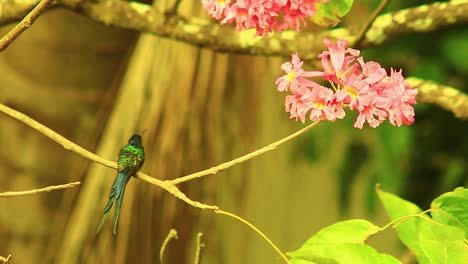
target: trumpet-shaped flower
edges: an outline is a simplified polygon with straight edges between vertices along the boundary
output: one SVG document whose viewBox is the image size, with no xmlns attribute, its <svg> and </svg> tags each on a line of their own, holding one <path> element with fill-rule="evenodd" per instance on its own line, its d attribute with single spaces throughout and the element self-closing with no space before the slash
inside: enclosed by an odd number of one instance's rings
<svg viewBox="0 0 468 264">
<path fill-rule="evenodd" d="M 324 71 L 303 71 L 303 63 L 296 53 L 292 55 L 292 60 L 283 64 L 282 69 L 287 73 L 276 81 L 277 89 L 282 92 L 289 90 L 293 95 L 286 96 L 286 111 L 290 113 L 291 118 L 299 119 L 304 123 L 306 115 L 310 111 L 309 117 L 312 121 L 321 120 L 327 120 L 332 121 L 343 118 L 345 114 L 344 108 L 355 110 L 359 113 L 353 127 L 362 128 L 366 122 L 372 127 L 377 127 L 387 118 L 392 125 L 400 126 L 404 124 L 409 125 L 414 122 L 414 110 L 412 106 L 416 101 L 417 90 L 411 88 L 402 75 L 402 71 L 390 70 L 390 74 L 376 62 L 371 61 L 365 62 L 363 58 L 358 56 L 360 51 L 348 48 L 346 40 L 339 40 L 335 43 L 326 39 L 324 43 L 328 49 L 319 55 Z M 328 89 L 309 79 L 311 77 L 318 77 L 330 83 L 332 87 Z"/>
</svg>

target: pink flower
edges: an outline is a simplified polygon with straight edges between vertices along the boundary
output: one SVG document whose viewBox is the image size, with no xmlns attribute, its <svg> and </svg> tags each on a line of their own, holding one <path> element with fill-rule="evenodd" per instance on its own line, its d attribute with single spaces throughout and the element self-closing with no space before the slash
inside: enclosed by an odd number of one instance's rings
<svg viewBox="0 0 468 264">
<path fill-rule="evenodd" d="M 290 113 L 291 118 L 299 119 L 304 123 L 306 114 L 310 111 L 310 117 L 311 121 L 324 120 L 333 121 L 337 119 L 342 119 L 345 115 L 344 106 L 359 113 L 354 125 L 355 128 L 362 128 L 366 122 L 373 128 L 377 127 L 387 118 L 392 125 L 400 126 L 404 124 L 409 125 L 413 123 L 415 114 L 412 105 L 416 103 L 417 90 L 411 88 L 402 75 L 401 71 L 390 70 L 390 77 L 387 72 L 379 63 L 373 61 L 365 62 L 363 58 L 359 57 L 359 51 L 348 48 L 346 40 L 339 40 L 335 43 L 325 39 L 324 43 L 328 49 L 320 54 L 321 61 L 324 71 L 303 71 L 303 62 L 293 53 L 291 62 L 284 63 L 281 67 L 287 74 L 277 79 L 276 83 L 278 91 L 289 91 L 293 94 L 286 96 L 286 111 Z M 331 84 L 331 88 L 324 87 L 315 82 L 308 79 L 310 77 L 320 77 Z"/>
<path fill-rule="evenodd" d="M 342 84 L 346 77 L 350 73 L 351 72 L 347 70 L 354 68 L 349 66 L 359 55 L 360 51 L 349 48 L 346 48 L 347 44 L 347 40 L 338 40 L 336 44 L 331 41 L 327 39 L 324 39 L 324 44 L 328 47 L 328 51 L 323 51 L 319 56 L 321 59 L 321 63 L 325 71 L 323 77 L 325 80 L 329 80 L 338 84 Z"/>
<path fill-rule="evenodd" d="M 311 111 L 310 118 L 313 121 L 322 120 L 326 120 L 333 121 L 337 119 L 341 119 L 346 115 L 340 103 L 337 103 L 334 99 L 334 95 L 333 91 L 325 87 L 322 86 L 320 87 L 313 88 L 310 97 L 313 106 Z"/>
<path fill-rule="evenodd" d="M 226 16 L 227 12 L 230 2 L 230 0 L 202 0 L 202 4 L 205 10 L 214 18 L 218 20 Z"/>
<path fill-rule="evenodd" d="M 247 29 L 256 28 L 256 36 L 266 36 L 275 30 L 280 31 L 291 28 L 299 32 L 300 23 L 305 24 L 305 19 L 315 14 L 316 10 L 315 4 L 321 2 L 321 0 L 238 0 L 231 4 L 228 1 L 224 3 L 222 0 L 202 0 L 203 6 L 208 13 L 217 20 L 221 20 L 221 24 L 236 23 L 236 28 L 238 31 Z"/>
<path fill-rule="evenodd" d="M 380 104 L 384 105 L 382 106 L 388 114 L 390 123 L 393 125 L 401 126 L 402 123 L 409 125 L 414 122 L 414 110 L 411 105 L 416 103 L 415 98 L 417 94 L 417 89 L 412 89 L 403 77 L 401 71 L 396 71 L 391 68 L 391 75 L 383 80 L 383 84 L 385 87 L 385 89 L 380 89 L 379 94 L 382 98 L 386 98 L 385 102 Z"/>
<path fill-rule="evenodd" d="M 367 122 L 370 126 L 374 128 L 381 124 L 386 117 L 386 112 L 378 108 L 371 104 L 365 106 L 364 107 L 363 105 L 359 111 L 359 114 L 354 124 L 354 127 L 362 129 L 363 127 L 364 122 L 368 121 Z"/>
<path fill-rule="evenodd" d="M 303 63 L 297 54 L 292 54 L 291 62 L 282 63 L 281 67 L 287 74 L 277 79 L 275 83 L 277 86 L 277 90 L 281 92 L 289 90 L 295 90 L 298 86 L 315 87 L 320 86 L 316 83 L 305 78 L 308 77 L 314 77 L 319 76 L 323 73 L 315 71 L 305 71 L 302 69 Z"/>
<path fill-rule="evenodd" d="M 303 86 L 299 86 L 298 88 L 294 90 L 292 95 L 287 95 L 285 102 L 285 110 L 290 113 L 290 118 L 300 119 L 303 124 L 305 121 L 305 116 L 312 107 L 311 97 L 311 90 Z"/>
</svg>

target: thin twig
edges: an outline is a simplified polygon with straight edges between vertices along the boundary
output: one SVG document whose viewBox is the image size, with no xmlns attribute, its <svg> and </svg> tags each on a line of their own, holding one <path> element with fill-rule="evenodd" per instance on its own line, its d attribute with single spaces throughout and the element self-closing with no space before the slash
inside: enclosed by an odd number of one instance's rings
<svg viewBox="0 0 468 264">
<path fill-rule="evenodd" d="M 5 49 L 17 38 L 27 29 L 32 25 L 35 21 L 48 7 L 54 0 L 42 0 L 26 17 L 11 30 L 0 40 L 0 51 L 3 51 Z"/>
<path fill-rule="evenodd" d="M 185 176 L 174 179 L 168 181 L 175 185 L 198 178 L 212 174 L 215 174 L 221 171 L 255 157 L 260 155 L 266 152 L 273 150 L 280 145 L 306 132 L 314 127 L 320 123 L 320 121 L 317 121 L 288 136 L 269 145 L 257 150 L 235 159 L 221 164 L 214 167 Z"/>
<path fill-rule="evenodd" d="M 2 256 L 0 256 L 0 261 L 1 261 L 5 264 L 9 263 L 10 260 L 12 256 L 11 255 L 10 253 L 6 258 Z"/>
<path fill-rule="evenodd" d="M 219 209 L 214 211 L 216 212 L 214 213 L 225 215 L 235 219 L 243 223 L 248 226 L 258 234 L 271 245 L 276 252 L 280 255 L 287 264 L 292 264 L 289 260 L 285 255 L 269 238 L 255 226 L 246 220 L 234 214 L 233 214 Z"/>
<path fill-rule="evenodd" d="M 175 1 L 172 7 L 169 8 L 165 13 L 165 15 L 169 18 L 177 14 L 178 10 L 179 7 L 182 1 L 183 0 L 175 0 Z"/>
<path fill-rule="evenodd" d="M 361 28 L 361 29 L 357 35 L 356 39 L 353 45 L 353 47 L 358 48 L 361 44 L 365 37 L 366 32 L 368 31 L 372 24 L 380 13 L 387 5 L 390 1 L 391 0 L 382 0 L 379 5 L 374 11 L 370 17 L 366 22 Z"/>
<path fill-rule="evenodd" d="M 177 230 L 175 229 L 171 229 L 165 239 L 160 249 L 160 263 L 163 264 L 164 256 L 165 251 L 168 244 L 168 243 L 174 239 L 178 239 Z"/>
<path fill-rule="evenodd" d="M 205 245 L 203 241 L 203 233 L 199 233 L 197 234 L 196 247 L 196 252 L 194 264 L 201 264 L 201 261 L 203 252 Z"/>
<path fill-rule="evenodd" d="M 4 198 L 9 197 L 27 195 L 34 194 L 44 192 L 49 192 L 55 190 L 69 188 L 71 188 L 81 184 L 80 182 L 71 182 L 73 183 L 69 183 L 60 185 L 49 186 L 44 188 L 31 190 L 25 191 L 13 191 L 0 193 L 0 198 Z"/>
<path fill-rule="evenodd" d="M 52 130 L 44 125 L 27 116 L 26 115 L 15 110 L 0 103 L 0 111 L 15 119 L 19 120 L 44 135 L 63 146 L 67 150 L 72 151 L 95 162 L 111 168 L 117 169 L 117 165 L 116 162 L 113 162 L 100 157 L 93 153 L 83 148 Z"/>
</svg>

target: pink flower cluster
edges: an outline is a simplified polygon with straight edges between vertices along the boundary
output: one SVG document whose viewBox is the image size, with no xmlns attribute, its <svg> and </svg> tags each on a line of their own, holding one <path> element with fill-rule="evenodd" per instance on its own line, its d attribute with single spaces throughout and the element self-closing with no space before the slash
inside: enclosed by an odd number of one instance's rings
<svg viewBox="0 0 468 264">
<path fill-rule="evenodd" d="M 319 55 L 324 71 L 306 71 L 302 69 L 303 63 L 296 53 L 292 55 L 292 61 L 284 63 L 281 67 L 287 74 L 276 80 L 277 90 L 281 92 L 290 91 L 292 95 L 287 95 L 285 102 L 286 111 L 290 113 L 291 118 L 299 119 L 304 123 L 309 110 L 311 121 L 324 120 L 332 121 L 344 118 L 345 114 L 344 108 L 348 107 L 351 110 L 356 110 L 359 114 L 354 124 L 354 128 L 362 128 L 365 122 L 374 128 L 381 124 L 387 118 L 391 124 L 399 126 L 403 123 L 410 126 L 414 121 L 414 110 L 412 106 L 416 101 L 417 90 L 411 88 L 402 75 L 401 70 L 397 71 L 391 68 L 389 76 L 385 69 L 381 67 L 379 63 L 371 61 L 366 62 L 359 55 L 359 51 L 347 47 L 347 41 L 339 40 L 335 43 L 325 38 L 324 43 L 329 49 Z M 328 88 L 308 79 L 312 77 L 320 77 L 324 80 L 329 82 L 332 88 Z"/>
<path fill-rule="evenodd" d="M 202 0 L 203 7 L 214 19 L 221 20 L 221 24 L 236 22 L 236 29 L 239 31 L 246 29 L 256 28 L 256 34 L 259 36 L 266 36 L 274 30 L 281 31 L 290 28 L 294 29 L 298 32 L 301 22 L 305 24 L 304 18 L 310 17 L 314 15 L 316 11 L 315 3 L 326 2 L 329 0 L 235 0 Z"/>
</svg>

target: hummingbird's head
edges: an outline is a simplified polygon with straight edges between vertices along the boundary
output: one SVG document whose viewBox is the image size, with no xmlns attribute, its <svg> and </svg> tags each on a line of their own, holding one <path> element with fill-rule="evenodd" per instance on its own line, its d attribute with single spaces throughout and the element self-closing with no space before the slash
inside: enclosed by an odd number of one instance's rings
<svg viewBox="0 0 468 264">
<path fill-rule="evenodd" d="M 142 140 L 140 135 L 136 134 L 134 135 L 130 138 L 128 143 L 131 145 L 138 147 L 141 147 L 142 145 Z"/>
</svg>

